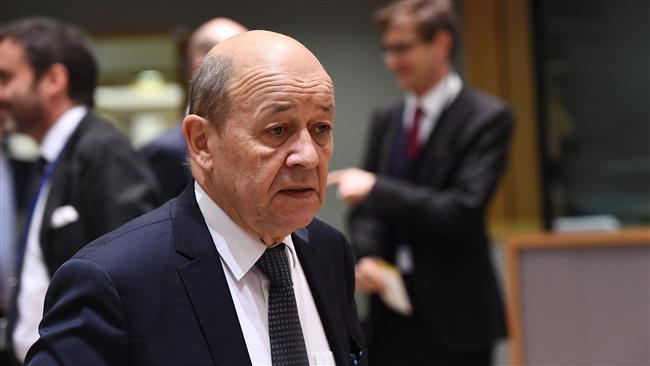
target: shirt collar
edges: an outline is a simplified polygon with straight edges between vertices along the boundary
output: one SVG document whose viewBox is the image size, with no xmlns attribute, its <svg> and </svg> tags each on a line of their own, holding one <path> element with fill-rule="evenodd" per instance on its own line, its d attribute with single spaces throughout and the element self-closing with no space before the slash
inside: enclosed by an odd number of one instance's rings
<svg viewBox="0 0 650 366">
<path fill-rule="evenodd" d="M 195 181 L 195 196 L 201 212 L 208 227 L 217 250 L 230 271 L 238 281 L 250 270 L 265 251 L 266 246 L 260 239 L 244 230 L 231 219 L 205 192 L 199 184 Z M 295 267 L 297 258 L 294 245 L 289 234 L 282 242 L 286 245 L 291 265 Z"/>
<path fill-rule="evenodd" d="M 410 92 L 406 93 L 405 100 L 405 109 L 411 111 L 410 116 L 414 113 L 416 106 L 420 106 L 423 112 L 424 116 L 430 116 L 438 114 L 454 100 L 462 88 L 462 79 L 454 72 L 450 72 L 422 96 L 418 98 L 414 93 Z"/>
<path fill-rule="evenodd" d="M 88 107 L 81 105 L 77 106 L 74 106 L 63 113 L 46 133 L 40 148 L 41 150 L 41 155 L 47 162 L 51 163 L 56 160 L 66 144 L 69 138 L 72 134 L 88 111 Z"/>
</svg>

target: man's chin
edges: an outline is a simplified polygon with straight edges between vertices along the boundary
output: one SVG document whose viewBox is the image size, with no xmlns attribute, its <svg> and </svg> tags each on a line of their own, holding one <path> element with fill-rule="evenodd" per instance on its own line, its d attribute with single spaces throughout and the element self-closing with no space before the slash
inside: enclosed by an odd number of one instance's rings
<svg viewBox="0 0 650 366">
<path fill-rule="evenodd" d="M 296 210 L 298 211 L 288 213 L 278 218 L 279 223 L 282 227 L 286 228 L 288 232 L 292 232 L 298 229 L 306 227 L 312 221 L 316 214 L 316 210 Z"/>
<path fill-rule="evenodd" d="M 398 87 L 402 90 L 408 91 L 412 89 L 412 83 L 407 79 L 398 78 L 397 81 Z"/>
<path fill-rule="evenodd" d="M 16 129 L 18 125 L 15 120 L 8 111 L 6 111 L 0 110 L 0 129 L 1 129 L 8 132 L 20 132 Z"/>
<path fill-rule="evenodd" d="M 264 243 L 268 245 L 280 242 L 297 230 L 305 227 L 310 224 L 315 216 L 315 213 L 309 215 L 299 214 L 294 214 L 282 215 L 275 218 L 275 220 L 270 220 L 264 224 L 264 226 L 259 228 L 258 234 Z M 266 236 L 259 233 L 267 233 Z"/>
</svg>

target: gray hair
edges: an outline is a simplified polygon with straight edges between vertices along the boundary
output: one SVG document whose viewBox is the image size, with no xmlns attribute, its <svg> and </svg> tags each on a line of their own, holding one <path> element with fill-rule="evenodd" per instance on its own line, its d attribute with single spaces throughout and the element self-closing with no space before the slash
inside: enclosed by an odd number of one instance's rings
<svg viewBox="0 0 650 366">
<path fill-rule="evenodd" d="M 190 83 L 189 113 L 198 115 L 214 124 L 218 132 L 221 132 L 229 111 L 231 104 L 230 96 L 228 91 L 233 72 L 233 62 L 231 58 L 223 55 L 209 54 L 203 60 L 198 68 L 194 73 Z"/>
</svg>

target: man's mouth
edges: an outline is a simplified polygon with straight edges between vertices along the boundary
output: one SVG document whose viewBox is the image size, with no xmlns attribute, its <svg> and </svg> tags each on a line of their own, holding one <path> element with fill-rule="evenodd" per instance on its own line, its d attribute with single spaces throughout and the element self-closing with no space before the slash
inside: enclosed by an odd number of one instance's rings
<svg viewBox="0 0 650 366">
<path fill-rule="evenodd" d="M 295 188 L 290 188 L 281 190 L 280 193 L 296 198 L 302 198 L 311 197 L 314 192 L 315 194 L 315 189 L 308 187 L 297 187 Z"/>
</svg>

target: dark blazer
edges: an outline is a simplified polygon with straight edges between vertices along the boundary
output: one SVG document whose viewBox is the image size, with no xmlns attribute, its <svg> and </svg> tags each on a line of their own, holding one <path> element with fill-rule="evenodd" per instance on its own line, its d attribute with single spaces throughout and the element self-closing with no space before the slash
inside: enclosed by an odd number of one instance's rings
<svg viewBox="0 0 650 366">
<path fill-rule="evenodd" d="M 188 155 L 187 146 L 180 125 L 165 132 L 159 137 L 144 147 L 141 151 L 147 159 L 161 187 L 163 201 L 176 197 L 186 186 L 192 180 L 189 168 L 185 165 L 185 160 Z"/>
<path fill-rule="evenodd" d="M 412 247 L 415 272 L 406 279 L 414 310 L 426 323 L 432 336 L 438 343 L 457 350 L 487 347 L 496 339 L 505 335 L 502 301 L 490 259 L 489 241 L 485 226 L 485 209 L 504 170 L 512 125 L 511 113 L 501 101 L 465 86 L 454 101 L 441 115 L 429 139 L 423 147 L 418 159 L 405 176 L 395 177 L 395 147 L 400 138 L 404 106 L 401 101 L 375 112 L 372 119 L 363 168 L 377 174 L 377 182 L 367 197 L 351 212 L 349 221 L 352 241 L 357 256 L 379 256 L 393 263 L 397 237 Z M 383 320 L 378 298 L 371 300 L 370 329 Z"/>
<path fill-rule="evenodd" d="M 28 365 L 250 365 L 249 357 L 219 256 L 195 199 L 193 185 L 189 185 L 179 196 L 154 211 L 140 217 L 117 230 L 91 243 L 61 267 L 52 280 L 45 303 L 45 315 L 40 327 L 41 337 L 26 356 Z M 307 228 L 295 231 L 292 238 L 311 290 L 331 349 L 338 366 L 350 364 L 350 354 L 365 353 L 354 301 L 354 276 L 352 251 L 342 234 L 316 219 Z"/>
<path fill-rule="evenodd" d="M 157 184 L 152 174 L 144 161 L 139 159 L 126 136 L 90 111 L 80 122 L 61 152 L 51 178 L 50 190 L 46 201 L 39 236 L 44 261 L 50 276 L 65 262 L 87 243 L 132 219 L 155 208 L 159 203 Z M 70 205 L 77 213 L 77 219 L 53 224 L 53 218 L 61 208 Z M 19 281 L 12 302 L 9 319 L 8 334 L 11 335 L 17 319 L 16 297 L 21 285 Z M 17 254 L 23 257 L 24 248 Z"/>
<path fill-rule="evenodd" d="M 57 268 L 76 253 L 79 249 L 92 240 L 136 217 L 155 208 L 160 202 L 158 189 L 155 179 L 144 161 L 140 160 L 125 136 L 108 123 L 100 119 L 92 112 L 84 117 L 69 139 L 60 156 L 51 179 L 51 187 L 45 207 L 40 234 L 41 247 L 49 273 L 53 275 Z M 52 226 L 52 217 L 56 210 L 64 206 L 72 206 L 78 213 L 78 220 L 56 228 Z"/>
</svg>

